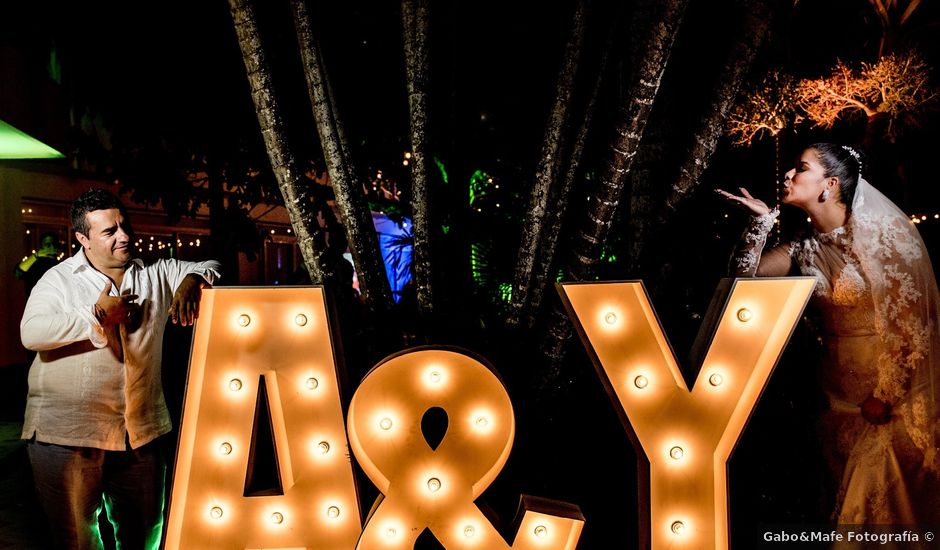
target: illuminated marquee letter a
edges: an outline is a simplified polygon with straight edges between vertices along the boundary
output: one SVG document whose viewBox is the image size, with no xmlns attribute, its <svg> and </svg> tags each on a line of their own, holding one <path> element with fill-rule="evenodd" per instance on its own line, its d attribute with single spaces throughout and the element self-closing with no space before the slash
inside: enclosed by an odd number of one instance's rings
<svg viewBox="0 0 940 550">
<path fill-rule="evenodd" d="M 740 279 L 733 281 L 730 296 L 720 311 L 713 303 L 717 324 L 693 389 L 690 393 L 641 283 L 561 284 L 559 291 L 636 448 L 649 459 L 649 522 L 646 526 L 652 549 L 693 548 L 700 550 L 726 550 L 728 545 L 726 462 L 741 432 L 807 302 L 816 279 L 797 277 L 774 279 Z"/>
<path fill-rule="evenodd" d="M 354 549 L 361 530 L 361 519 L 346 436 L 337 375 L 322 288 L 233 288 L 205 290 L 195 331 L 167 529 L 166 548 L 201 549 L 314 548 L 328 550 Z"/>
</svg>

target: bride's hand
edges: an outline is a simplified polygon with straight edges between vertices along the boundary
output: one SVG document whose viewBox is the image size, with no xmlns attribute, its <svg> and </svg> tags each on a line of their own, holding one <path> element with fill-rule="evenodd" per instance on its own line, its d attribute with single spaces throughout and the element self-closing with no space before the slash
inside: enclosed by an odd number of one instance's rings
<svg viewBox="0 0 940 550">
<path fill-rule="evenodd" d="M 721 189 L 714 190 L 727 201 L 735 204 L 746 209 L 754 216 L 761 216 L 769 213 L 772 210 L 761 200 L 753 197 L 744 187 L 739 188 L 741 195 L 735 195 Z"/>
</svg>

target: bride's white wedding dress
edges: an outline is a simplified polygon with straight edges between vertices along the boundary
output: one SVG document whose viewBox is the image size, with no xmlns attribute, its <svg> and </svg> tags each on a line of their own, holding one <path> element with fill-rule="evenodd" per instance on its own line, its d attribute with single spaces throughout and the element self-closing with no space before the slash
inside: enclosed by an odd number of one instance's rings
<svg viewBox="0 0 940 550">
<path fill-rule="evenodd" d="M 862 178 L 858 186 L 846 225 L 826 234 L 812 232 L 805 237 L 761 253 L 777 212 L 754 218 L 736 255 L 737 276 L 783 276 L 795 270 L 818 279 L 812 302 L 820 318 L 820 335 L 825 350 L 818 378 L 830 405 L 819 421 L 819 433 L 828 464 L 839 483 L 833 520 L 840 524 L 935 524 L 940 522 L 940 459 L 937 455 L 938 431 L 938 373 L 940 369 L 940 342 L 937 283 L 923 242 L 909 218 Z M 885 424 L 875 425 L 862 418 L 860 404 L 871 395 L 892 405 L 892 418 Z"/>
</svg>

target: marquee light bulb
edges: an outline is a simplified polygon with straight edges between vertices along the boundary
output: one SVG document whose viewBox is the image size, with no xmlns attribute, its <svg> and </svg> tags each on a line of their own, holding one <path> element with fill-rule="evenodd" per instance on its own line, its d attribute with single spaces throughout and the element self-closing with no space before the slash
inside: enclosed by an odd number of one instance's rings
<svg viewBox="0 0 940 550">
<path fill-rule="evenodd" d="M 637 375 L 634 380 L 634 385 L 639 389 L 643 389 L 647 387 L 649 383 L 648 378 L 642 375 Z"/>
<path fill-rule="evenodd" d="M 470 538 L 474 537 L 475 533 L 475 529 L 472 525 L 468 525 L 463 528 L 463 533 L 466 538 Z"/>
<path fill-rule="evenodd" d="M 535 527 L 533 532 L 536 537 L 543 538 L 548 535 L 548 530 L 546 526 L 540 524 Z"/>
<path fill-rule="evenodd" d="M 234 378 L 230 380 L 229 385 L 229 389 L 234 392 L 238 391 L 242 389 L 242 384 L 241 380 L 237 378 Z"/>
<path fill-rule="evenodd" d="M 282 513 L 278 512 L 273 512 L 270 517 L 270 521 L 274 524 L 279 524 L 283 523 L 284 517 Z"/>
<path fill-rule="evenodd" d="M 617 320 L 617 316 L 616 314 L 612 312 L 608 312 L 605 316 L 605 322 L 610 325 L 616 324 Z"/>
<path fill-rule="evenodd" d="M 392 420 L 390 418 L 386 417 L 380 420 L 379 425 L 382 430 L 390 430 L 393 424 Z"/>
<path fill-rule="evenodd" d="M 670 530 L 676 535 L 683 535 L 686 529 L 685 524 L 681 521 L 674 521 L 671 525 Z"/>
<path fill-rule="evenodd" d="M 219 519 L 223 516 L 223 511 L 221 507 L 215 506 L 211 508 L 209 513 L 211 518 L 215 519 Z"/>
<path fill-rule="evenodd" d="M 327 515 L 328 517 L 333 519 L 338 518 L 340 514 L 340 510 L 338 507 L 334 506 L 330 506 L 327 510 Z"/>
<path fill-rule="evenodd" d="M 429 381 L 436 384 L 441 382 L 442 378 L 442 373 L 438 370 L 432 370 L 428 375 Z"/>
<path fill-rule="evenodd" d="M 709 383 L 713 386 L 717 387 L 723 383 L 723 376 L 718 373 L 714 373 L 709 376 Z"/>
<path fill-rule="evenodd" d="M 680 460 L 684 455 L 684 451 L 682 447 L 679 446 L 675 446 L 670 449 L 669 454 L 670 457 L 675 460 Z"/>
<path fill-rule="evenodd" d="M 430 478 L 427 482 L 427 486 L 429 491 L 434 492 L 438 492 L 441 488 L 441 481 L 437 478 Z"/>
<path fill-rule="evenodd" d="M 397 535 L 397 530 L 394 528 L 388 528 L 385 533 L 387 538 L 392 539 L 396 537 Z"/>
<path fill-rule="evenodd" d="M 294 320 L 295 322 L 298 326 L 304 326 L 307 324 L 308 320 L 307 316 L 303 314 L 297 314 Z"/>
<path fill-rule="evenodd" d="M 753 313 L 750 309 L 746 308 L 740 308 L 737 312 L 737 316 L 738 320 L 742 322 L 746 322 L 750 321 L 753 317 Z"/>
<path fill-rule="evenodd" d="M 478 416 L 475 421 L 475 425 L 479 428 L 484 428 L 488 426 L 489 422 L 488 418 L 484 416 Z"/>
<path fill-rule="evenodd" d="M 330 447 L 329 443 L 325 441 L 321 441 L 318 445 L 319 450 L 321 454 L 326 454 L 330 451 Z"/>
<path fill-rule="evenodd" d="M 317 388 L 319 384 L 319 383 L 316 377 L 311 377 L 306 379 L 305 383 L 305 387 L 310 390 L 313 390 Z"/>
<path fill-rule="evenodd" d="M 251 322 L 251 318 L 246 314 L 242 314 L 238 317 L 238 321 L 239 326 L 243 327 L 247 327 L 250 323 Z"/>
<path fill-rule="evenodd" d="M 228 455 L 232 453 L 233 449 L 232 445 L 228 442 L 223 442 L 219 447 L 218 451 L 220 455 Z"/>
</svg>

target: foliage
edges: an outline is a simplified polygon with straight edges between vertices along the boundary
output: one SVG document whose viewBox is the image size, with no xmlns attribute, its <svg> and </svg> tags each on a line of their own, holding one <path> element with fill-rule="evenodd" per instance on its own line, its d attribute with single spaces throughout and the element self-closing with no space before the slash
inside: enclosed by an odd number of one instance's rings
<svg viewBox="0 0 940 550">
<path fill-rule="evenodd" d="M 929 67 L 916 51 L 910 51 L 903 54 L 893 54 L 883 57 L 874 63 L 862 63 L 858 71 L 840 60 L 828 77 L 801 81 L 797 91 L 798 104 L 810 120 L 820 127 L 829 128 L 847 112 L 860 111 L 870 119 L 880 115 L 886 116 L 888 120 L 886 133 L 889 138 L 896 137 L 898 129 L 896 122 L 903 121 L 910 125 L 916 125 L 918 116 L 931 107 L 938 97 L 938 90 L 929 84 Z"/>
<path fill-rule="evenodd" d="M 799 85 L 795 78 L 779 71 L 772 71 L 759 83 L 743 95 L 742 99 L 729 116 L 727 133 L 736 145 L 750 145 L 754 140 L 759 139 L 765 134 L 775 136 L 789 125 L 797 123 L 802 119 L 794 99 Z"/>
</svg>

